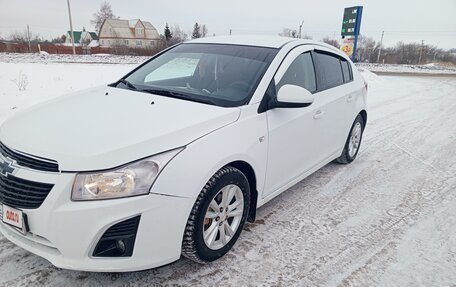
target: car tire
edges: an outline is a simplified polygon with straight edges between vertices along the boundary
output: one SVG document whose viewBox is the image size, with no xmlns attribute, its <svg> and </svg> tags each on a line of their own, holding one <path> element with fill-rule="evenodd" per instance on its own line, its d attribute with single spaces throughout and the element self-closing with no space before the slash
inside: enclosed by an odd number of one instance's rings
<svg viewBox="0 0 456 287">
<path fill-rule="evenodd" d="M 250 201 L 250 188 L 249 183 L 245 175 L 239 170 L 233 167 L 227 166 L 218 171 L 206 184 L 199 195 L 192 209 L 185 228 L 182 246 L 182 255 L 189 259 L 199 263 L 204 263 L 211 262 L 225 255 L 232 247 L 240 235 L 249 213 Z M 228 203 L 223 203 L 224 199 Z M 214 210 L 219 208 L 218 212 Z M 238 215 L 242 211 L 242 215 Z"/>
<path fill-rule="evenodd" d="M 359 151 L 360 145 L 361 145 L 362 137 L 364 129 L 364 121 L 361 115 L 358 115 L 355 120 L 351 128 L 342 153 L 340 157 L 336 159 L 336 162 L 343 164 L 347 164 L 352 162 L 356 157 Z"/>
</svg>

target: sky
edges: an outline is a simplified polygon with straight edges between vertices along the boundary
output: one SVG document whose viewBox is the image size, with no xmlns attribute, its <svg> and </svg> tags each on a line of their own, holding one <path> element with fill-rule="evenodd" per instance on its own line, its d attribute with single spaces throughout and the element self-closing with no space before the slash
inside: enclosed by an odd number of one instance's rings
<svg viewBox="0 0 456 287">
<path fill-rule="evenodd" d="M 301 0 L 281 0 L 277 1 L 257 0 L 184 0 L 110 0 L 114 13 L 124 19 L 139 19 L 149 21 L 162 33 L 166 23 L 179 26 L 190 34 L 195 22 L 206 25 L 210 35 L 228 35 L 231 29 L 233 34 L 248 34 L 277 35 L 285 28 L 298 29 L 303 20 L 303 32 L 318 40 L 326 36 L 339 39 L 344 7 L 364 6 L 361 28 L 361 34 L 368 36 L 379 42 L 384 30 L 384 46 L 394 46 L 398 41 L 409 42 L 423 42 L 428 45 L 435 45 L 445 49 L 456 48 L 456 0 L 435 0 L 431 1 L 417 0 L 357 0 L 319 0 L 315 1 Z M 67 5 L 66 0 L 0 0 L 0 36 L 7 37 L 11 32 L 24 30 L 28 23 L 31 31 L 49 39 L 66 33 L 69 28 Z M 70 0 L 73 20 L 73 29 L 80 30 L 84 27 L 89 30 L 94 30 L 90 22 L 93 13 L 98 10 L 103 0 Z"/>
</svg>

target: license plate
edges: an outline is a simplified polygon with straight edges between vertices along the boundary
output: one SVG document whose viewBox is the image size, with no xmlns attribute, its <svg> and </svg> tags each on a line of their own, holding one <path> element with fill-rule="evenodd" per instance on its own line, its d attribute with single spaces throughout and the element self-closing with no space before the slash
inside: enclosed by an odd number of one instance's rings
<svg viewBox="0 0 456 287">
<path fill-rule="evenodd" d="M 24 215 L 22 211 L 8 206 L 3 204 L 1 210 L 2 208 L 2 219 L 3 223 L 10 225 L 19 229 L 22 233 L 26 232 L 24 217 Z"/>
</svg>

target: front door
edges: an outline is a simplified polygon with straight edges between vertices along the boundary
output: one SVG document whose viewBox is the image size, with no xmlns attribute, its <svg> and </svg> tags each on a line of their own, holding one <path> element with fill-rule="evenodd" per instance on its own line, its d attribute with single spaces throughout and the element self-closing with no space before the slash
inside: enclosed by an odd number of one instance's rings
<svg viewBox="0 0 456 287">
<path fill-rule="evenodd" d="M 326 152 L 322 134 L 324 128 L 323 124 L 325 113 L 322 101 L 321 102 L 316 95 L 314 102 L 309 107 L 295 108 L 275 108 L 267 111 L 268 131 L 268 144 L 269 142 L 267 173 L 263 197 L 270 195 L 281 188 L 294 179 L 299 177 L 322 161 Z M 276 91 L 278 92 L 283 85 L 297 85 L 305 88 L 314 94 L 317 90 L 316 77 L 311 51 L 313 47 L 303 46 L 295 49 L 289 54 L 282 64 L 275 76 Z"/>
</svg>

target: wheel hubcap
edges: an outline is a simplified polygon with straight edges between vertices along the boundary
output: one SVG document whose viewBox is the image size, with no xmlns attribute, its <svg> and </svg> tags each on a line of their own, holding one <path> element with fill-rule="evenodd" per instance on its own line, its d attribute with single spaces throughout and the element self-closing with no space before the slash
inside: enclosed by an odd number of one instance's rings
<svg viewBox="0 0 456 287">
<path fill-rule="evenodd" d="M 221 189 L 211 201 L 205 215 L 203 230 L 203 237 L 207 247 L 213 250 L 221 249 L 233 238 L 239 227 L 243 215 L 244 203 L 244 199 L 242 191 L 238 186 L 231 184 L 233 185 L 228 185 Z"/>
<path fill-rule="evenodd" d="M 357 122 L 354 126 L 351 132 L 349 142 L 349 150 L 348 148 L 349 155 L 350 157 L 354 157 L 359 148 L 361 139 L 361 135 L 362 131 L 361 123 Z"/>
</svg>

